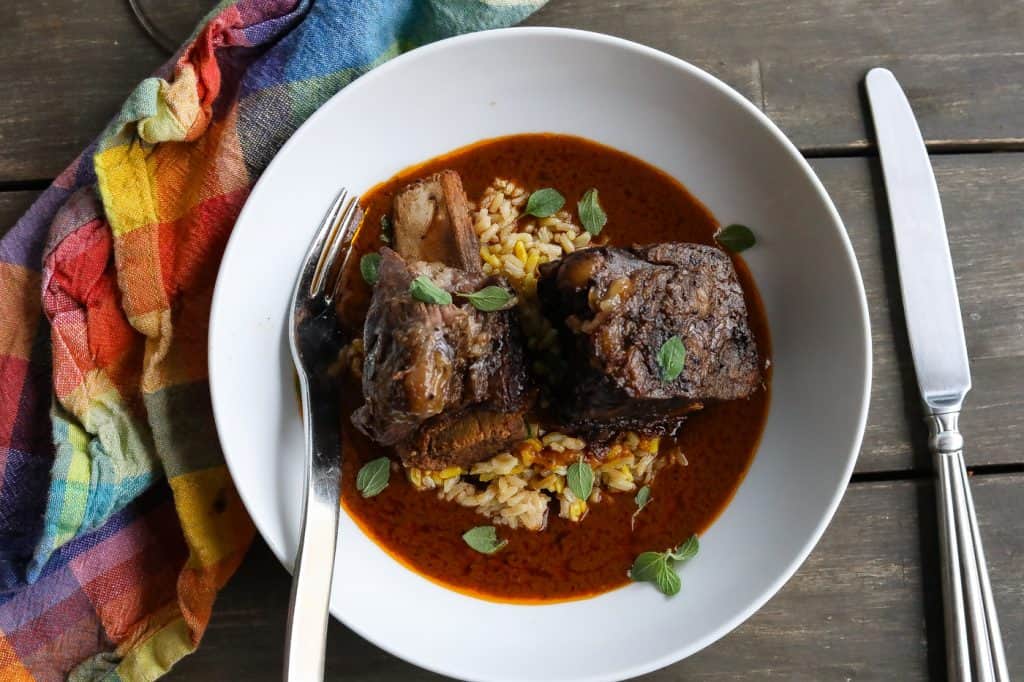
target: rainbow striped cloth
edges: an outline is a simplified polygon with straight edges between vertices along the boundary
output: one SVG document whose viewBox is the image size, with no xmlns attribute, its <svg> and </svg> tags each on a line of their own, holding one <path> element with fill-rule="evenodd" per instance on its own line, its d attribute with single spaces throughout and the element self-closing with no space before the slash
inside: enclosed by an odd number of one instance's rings
<svg viewBox="0 0 1024 682">
<path fill-rule="evenodd" d="M 226 471 L 212 421 L 206 364 L 208 314 L 218 264 L 235 219 L 255 180 L 281 145 L 320 104 L 359 75 L 403 51 L 456 33 L 515 24 L 542 4 L 541 0 L 238 0 L 221 3 L 171 61 L 137 87 L 106 131 L 72 163 L 0 242 L 0 679 L 5 681 L 96 680 L 154 680 L 199 645 L 217 593 L 241 562 L 254 532 Z"/>
</svg>

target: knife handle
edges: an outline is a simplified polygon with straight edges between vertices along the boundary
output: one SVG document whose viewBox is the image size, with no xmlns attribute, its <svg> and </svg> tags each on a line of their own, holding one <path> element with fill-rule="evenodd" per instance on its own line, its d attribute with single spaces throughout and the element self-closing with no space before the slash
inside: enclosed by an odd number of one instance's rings
<svg viewBox="0 0 1024 682">
<path fill-rule="evenodd" d="M 963 438 L 958 429 L 959 412 L 947 412 L 929 416 L 930 448 L 934 454 L 938 481 L 937 499 L 942 565 L 943 597 L 946 632 L 948 677 L 951 682 L 1010 682 L 980 534 L 963 456 Z"/>
</svg>

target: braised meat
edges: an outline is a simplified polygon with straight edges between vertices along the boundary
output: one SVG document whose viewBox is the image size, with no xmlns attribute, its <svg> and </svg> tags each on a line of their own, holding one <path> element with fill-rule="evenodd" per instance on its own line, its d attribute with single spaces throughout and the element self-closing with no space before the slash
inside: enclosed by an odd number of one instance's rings
<svg viewBox="0 0 1024 682">
<path fill-rule="evenodd" d="M 602 247 L 579 251 L 542 267 L 538 291 L 544 313 L 558 330 L 568 378 L 555 388 L 562 416 L 577 428 L 600 434 L 615 429 L 630 429 L 653 433 L 672 431 L 680 424 L 682 415 L 699 408 L 704 401 L 744 398 L 762 384 L 758 352 L 748 323 L 743 293 L 729 257 L 717 248 L 695 244 L 665 243 L 626 249 Z M 658 358 L 663 344 L 675 335 L 681 339 L 687 352 L 681 374 L 666 382 Z"/>
<path fill-rule="evenodd" d="M 406 464 L 432 469 L 453 465 L 465 465 L 492 455 L 525 436 L 524 413 L 528 397 L 527 376 L 517 322 L 512 311 L 481 312 L 459 296 L 450 304 L 441 305 L 421 302 L 410 295 L 410 284 L 418 275 L 425 275 L 447 292 L 472 292 L 489 285 L 507 286 L 504 280 L 433 263 L 407 261 L 388 248 L 382 248 L 379 275 L 364 326 L 365 355 L 362 382 L 365 404 L 352 415 L 354 425 L 383 446 L 393 446 Z"/>
<path fill-rule="evenodd" d="M 411 184 L 395 196 L 393 203 L 393 226 L 396 251 L 409 261 L 438 262 L 471 272 L 478 272 L 482 269 L 478 242 L 471 220 L 468 203 L 460 177 L 456 171 L 445 170 Z"/>
</svg>

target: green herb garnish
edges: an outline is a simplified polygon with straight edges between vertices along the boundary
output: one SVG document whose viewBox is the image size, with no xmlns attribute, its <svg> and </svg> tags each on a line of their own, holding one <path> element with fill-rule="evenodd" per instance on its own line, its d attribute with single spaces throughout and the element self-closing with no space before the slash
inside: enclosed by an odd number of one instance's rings
<svg viewBox="0 0 1024 682">
<path fill-rule="evenodd" d="M 381 216 L 380 223 L 380 241 L 384 244 L 390 244 L 392 241 L 391 232 L 392 234 L 392 224 L 389 216 L 385 214 Z"/>
<path fill-rule="evenodd" d="M 492 554 L 498 551 L 508 544 L 507 540 L 498 540 L 495 526 L 479 526 L 471 529 L 462 535 L 463 539 L 469 547 L 483 554 Z"/>
<path fill-rule="evenodd" d="M 635 502 L 639 511 L 643 509 L 648 504 L 650 500 L 651 491 L 649 486 L 645 485 L 640 489 L 635 497 Z"/>
<path fill-rule="evenodd" d="M 675 380 L 682 372 L 685 365 L 686 355 L 686 349 L 680 337 L 674 335 L 662 344 L 657 357 L 657 361 L 662 373 L 662 380 L 667 383 Z"/>
<path fill-rule="evenodd" d="M 697 535 L 692 535 L 678 547 L 671 552 L 671 558 L 676 561 L 681 562 L 687 561 L 696 556 L 699 550 L 699 541 Z"/>
<path fill-rule="evenodd" d="M 556 190 L 552 188 L 543 188 L 532 193 L 528 199 L 525 211 L 526 214 L 541 218 L 551 216 L 564 206 L 565 201 L 564 197 Z"/>
<path fill-rule="evenodd" d="M 424 275 L 420 275 L 413 280 L 410 285 L 409 290 L 412 296 L 416 299 L 423 302 L 433 304 L 446 305 L 452 303 L 452 295 L 437 285 L 428 277 Z"/>
<path fill-rule="evenodd" d="M 593 469 L 581 459 L 568 466 L 566 474 L 566 480 L 567 484 L 577 498 L 581 500 L 587 500 L 592 492 L 594 477 Z"/>
<path fill-rule="evenodd" d="M 499 286 L 492 285 L 484 288 L 476 292 L 468 293 L 460 293 L 457 295 L 468 300 L 472 305 L 479 310 L 486 312 L 491 312 L 505 309 L 510 307 L 515 304 L 515 297 L 510 294 L 507 290 Z"/>
<path fill-rule="evenodd" d="M 695 557 L 699 549 L 699 543 L 697 535 L 693 535 L 678 547 L 661 552 L 650 551 L 641 553 L 635 560 L 633 565 L 628 574 L 631 579 L 636 582 L 652 582 L 664 595 L 673 596 L 680 591 L 681 581 L 676 570 L 676 564 L 683 563 Z"/>
<path fill-rule="evenodd" d="M 578 215 L 583 226 L 591 235 L 596 236 L 599 234 L 607 222 L 607 216 L 598 201 L 598 191 L 595 187 L 586 191 L 578 203 Z"/>
<path fill-rule="evenodd" d="M 756 239 L 752 231 L 744 225 L 738 224 L 731 224 L 715 232 L 714 236 L 717 242 L 726 249 L 733 253 L 739 253 L 755 245 Z"/>
<path fill-rule="evenodd" d="M 650 501 L 651 497 L 651 490 L 649 485 L 644 485 L 637 493 L 634 499 L 637 508 L 632 515 L 631 520 L 631 527 L 635 527 L 635 523 L 638 515 L 647 505 Z"/>
<path fill-rule="evenodd" d="M 356 488 L 364 498 L 374 497 L 384 490 L 388 485 L 390 474 L 390 460 L 386 457 L 380 457 L 363 465 L 358 472 L 356 480 Z"/>
<path fill-rule="evenodd" d="M 380 253 L 369 253 L 362 256 L 360 260 L 360 271 L 363 278 L 371 286 L 376 284 L 379 279 L 379 275 L 381 259 Z"/>
</svg>

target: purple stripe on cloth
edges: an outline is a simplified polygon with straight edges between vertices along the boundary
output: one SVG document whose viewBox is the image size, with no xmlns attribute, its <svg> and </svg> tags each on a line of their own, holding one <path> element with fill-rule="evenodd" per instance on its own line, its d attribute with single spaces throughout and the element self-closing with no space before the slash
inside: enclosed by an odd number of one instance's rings
<svg viewBox="0 0 1024 682">
<path fill-rule="evenodd" d="M 21 628 L 73 594 L 79 591 L 80 583 L 72 571 L 66 567 L 62 570 L 56 571 L 38 581 L 32 590 L 21 590 L 0 606 L 0 631 L 10 634 Z"/>
<path fill-rule="evenodd" d="M 23 665 L 30 671 L 35 682 L 64 682 L 75 665 L 96 652 L 98 646 L 108 649 L 114 648 L 95 613 L 89 614 L 75 622 L 67 622 L 65 627 L 56 638 L 37 649 L 29 656 L 22 659 Z"/>
<path fill-rule="evenodd" d="M 291 28 L 309 8 L 310 2 L 295 0 L 253 0 L 240 2 L 236 6 L 242 20 L 245 25 L 244 34 L 250 44 L 259 45 L 265 44 Z M 263 21 L 259 21 L 260 17 L 271 17 Z"/>
<path fill-rule="evenodd" d="M 0 261 L 18 265 L 37 271 L 41 270 L 42 255 L 49 226 L 58 210 L 70 193 L 67 189 L 52 184 L 36 201 L 0 242 Z"/>
<path fill-rule="evenodd" d="M 44 593 L 40 590 L 25 590 L 24 593 L 29 593 L 49 599 L 59 592 L 62 596 L 62 600 L 24 605 L 22 615 L 29 615 L 31 619 L 18 624 L 16 629 L 8 629 L 1 624 L 0 627 L 5 633 L 7 641 L 22 660 L 29 659 L 34 652 L 48 647 L 51 642 L 65 634 L 69 623 L 91 618 L 98 623 L 93 605 L 88 596 L 79 587 L 73 576 L 69 572 L 61 574 L 69 581 L 68 585 L 53 586 L 55 593 Z"/>
<path fill-rule="evenodd" d="M 32 344 L 26 376 L 21 387 L 20 402 L 10 434 L 9 446 L 43 456 L 48 462 L 52 462 L 52 433 L 48 416 L 52 397 L 52 352 L 49 323 L 44 316 L 40 316 Z M 4 489 L 0 483 L 0 493 Z"/>
</svg>

